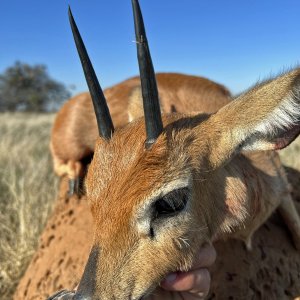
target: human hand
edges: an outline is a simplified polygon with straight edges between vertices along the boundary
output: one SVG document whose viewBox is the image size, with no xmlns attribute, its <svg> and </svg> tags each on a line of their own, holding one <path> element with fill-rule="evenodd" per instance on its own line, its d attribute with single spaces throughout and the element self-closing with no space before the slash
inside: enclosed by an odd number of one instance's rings
<svg viewBox="0 0 300 300">
<path fill-rule="evenodd" d="M 205 298 L 208 294 L 210 286 L 210 274 L 207 268 L 211 266 L 214 262 L 216 258 L 216 251 L 212 245 L 206 245 L 200 252 L 198 258 L 195 262 L 191 270 L 187 272 L 180 272 L 169 274 L 164 281 L 162 281 L 160 286 L 149 296 L 144 300 L 201 300 Z"/>
</svg>

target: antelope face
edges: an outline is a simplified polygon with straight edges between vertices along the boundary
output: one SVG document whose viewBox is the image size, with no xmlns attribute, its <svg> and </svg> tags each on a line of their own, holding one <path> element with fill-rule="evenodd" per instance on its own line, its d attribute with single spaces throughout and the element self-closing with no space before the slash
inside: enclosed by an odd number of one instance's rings
<svg viewBox="0 0 300 300">
<path fill-rule="evenodd" d="M 195 208 L 192 185 L 193 175 L 191 160 L 188 152 L 183 152 L 187 142 L 182 143 L 182 133 L 171 128 L 161 135 L 149 150 L 145 150 L 145 128 L 141 119 L 114 133 L 112 139 L 108 142 L 103 139 L 98 139 L 93 160 L 89 169 L 86 182 L 87 194 L 95 224 L 95 235 L 93 249 L 82 282 L 92 282 L 93 286 L 89 284 L 80 285 L 79 293 L 86 294 L 95 299 L 139 299 L 156 287 L 166 274 L 179 270 L 186 270 L 191 266 L 195 253 L 208 238 L 207 226 L 204 219 Z"/>
<path fill-rule="evenodd" d="M 93 160 L 88 171 L 86 183 L 87 194 L 95 224 L 95 232 L 94 245 L 78 290 L 78 295 L 83 295 L 87 299 L 139 299 L 151 292 L 168 273 L 180 270 L 187 270 L 192 264 L 195 254 L 204 243 L 210 240 L 216 227 L 221 226 L 220 216 L 224 223 L 231 222 L 242 224 L 244 216 L 242 211 L 244 207 L 237 207 L 230 221 L 224 212 L 216 212 L 218 206 L 223 205 L 225 198 L 218 194 L 218 188 L 225 178 L 223 170 L 229 167 L 228 162 L 237 154 L 243 151 L 259 151 L 284 148 L 300 133 L 300 69 L 296 69 L 275 79 L 255 87 L 211 116 L 204 115 L 186 116 L 174 114 L 161 118 L 165 127 L 150 147 L 145 147 L 146 137 L 143 117 L 116 131 L 108 142 L 103 138 L 98 138 Z M 241 197 L 245 202 L 247 191 L 238 187 L 241 183 L 235 181 L 230 198 Z M 254 109 L 263 101 L 259 113 Z M 230 165 L 235 170 L 238 165 Z"/>
<path fill-rule="evenodd" d="M 173 114 L 162 119 L 160 112 L 156 82 L 138 1 L 132 0 L 133 4 L 144 111 L 145 117 L 135 121 L 115 132 L 105 99 L 71 13 L 70 18 L 73 34 L 89 87 L 95 110 L 99 132 L 93 160 L 88 171 L 86 182 L 87 194 L 95 224 L 94 244 L 77 292 L 73 299 L 118 299 L 141 299 L 155 288 L 166 274 L 178 270 L 186 270 L 191 266 L 196 252 L 214 234 L 213 229 L 220 225 L 220 216 L 216 212 L 217 206 L 223 201 L 215 189 L 222 180 L 222 168 L 233 156 L 242 151 L 257 151 L 283 148 L 293 140 L 300 132 L 300 70 L 295 70 L 278 78 L 255 87 L 211 116 L 197 115 L 190 117 Z M 232 196 L 237 197 L 237 193 L 233 190 Z M 210 179 L 205 183 L 201 183 L 203 179 Z M 237 207 L 236 214 L 240 214 Z"/>
<path fill-rule="evenodd" d="M 138 0 L 132 0 L 140 70 L 145 117 L 115 132 L 105 99 L 88 56 L 84 45 L 70 10 L 69 15 L 72 30 L 94 105 L 100 136 L 96 144 L 94 157 L 88 172 L 86 183 L 87 193 L 95 225 L 94 245 L 78 290 L 75 296 L 79 299 L 139 299 L 153 289 L 168 272 L 186 269 L 191 266 L 194 254 L 201 245 L 201 240 L 206 241 L 207 237 L 201 239 L 201 235 L 191 234 L 190 228 L 199 227 L 194 220 L 201 220 L 193 208 L 192 181 L 192 172 L 189 155 L 184 153 L 178 139 L 181 135 L 171 129 L 162 134 L 163 126 L 155 77 Z"/>
</svg>

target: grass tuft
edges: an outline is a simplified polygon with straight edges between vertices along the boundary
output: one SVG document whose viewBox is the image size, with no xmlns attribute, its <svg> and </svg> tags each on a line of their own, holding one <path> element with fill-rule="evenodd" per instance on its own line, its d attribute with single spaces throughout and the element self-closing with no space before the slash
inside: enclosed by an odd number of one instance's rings
<svg viewBox="0 0 300 300">
<path fill-rule="evenodd" d="M 1 236 L 0 251 L 0 291 L 1 299 L 10 299 L 20 278 L 25 271 L 31 257 L 37 245 L 39 235 L 44 227 L 45 223 L 50 212 L 56 195 L 57 187 L 57 180 L 52 170 L 52 164 L 49 151 L 49 146 L 50 131 L 54 116 L 53 115 L 10 113 L 0 114 L 0 232 Z"/>
</svg>

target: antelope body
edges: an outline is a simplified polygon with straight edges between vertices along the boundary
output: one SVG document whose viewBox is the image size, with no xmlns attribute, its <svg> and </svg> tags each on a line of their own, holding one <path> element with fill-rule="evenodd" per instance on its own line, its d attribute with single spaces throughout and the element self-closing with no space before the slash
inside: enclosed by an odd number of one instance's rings
<svg viewBox="0 0 300 300">
<path fill-rule="evenodd" d="M 61 295 L 67 299 L 143 299 L 153 291 L 166 274 L 180 270 L 188 270 L 192 265 L 196 254 L 204 243 L 231 236 L 245 240 L 250 248 L 251 235 L 278 206 L 293 236 L 295 245 L 300 250 L 300 220 L 289 194 L 288 185 L 280 160 L 274 150 L 284 148 L 300 134 L 300 69 L 296 69 L 278 77 L 255 86 L 211 115 L 204 112 L 160 114 L 155 79 L 141 14 L 137 0 L 133 0 L 135 24 L 145 117 L 141 117 L 121 128 L 115 130 L 107 110 L 105 99 L 98 90 L 98 101 L 93 98 L 99 132 L 92 161 L 88 170 L 86 181 L 86 191 L 95 225 L 94 243 L 82 279 L 76 292 L 63 292 L 50 299 L 58 299 Z M 92 96 L 96 94 L 94 88 L 97 82 L 74 20 L 70 14 L 72 30 Z"/>
<path fill-rule="evenodd" d="M 67 175 L 70 180 L 76 180 L 84 174 L 84 160 L 92 156 L 98 132 L 96 119 L 91 98 L 89 93 L 83 93 L 72 98 L 66 102 L 56 116 L 51 136 L 50 148 L 53 159 L 55 173 L 59 176 Z M 201 110 L 210 113 L 214 112 L 229 102 L 230 98 L 230 92 L 223 86 L 205 78 L 173 73 L 158 73 L 155 78 L 157 78 L 161 109 L 164 113 L 179 112 L 187 113 L 191 111 L 197 111 Z M 111 113 L 112 118 L 116 127 L 121 127 L 133 120 L 143 115 L 143 111 L 141 97 L 140 80 L 138 76 L 124 81 L 104 91 Z"/>
</svg>

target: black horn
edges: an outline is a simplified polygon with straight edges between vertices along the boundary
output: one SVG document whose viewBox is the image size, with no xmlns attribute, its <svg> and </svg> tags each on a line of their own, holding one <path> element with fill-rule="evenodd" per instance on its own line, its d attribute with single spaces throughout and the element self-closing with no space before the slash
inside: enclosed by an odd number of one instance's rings
<svg viewBox="0 0 300 300">
<path fill-rule="evenodd" d="M 141 82 L 143 102 L 145 121 L 147 138 L 146 143 L 146 148 L 150 147 L 161 133 L 163 129 L 163 125 L 161 115 L 157 85 L 149 48 L 145 31 L 143 19 L 140 8 L 138 0 L 132 0 L 133 11 L 134 19 L 137 50 L 138 61 L 139 65 Z"/>
<path fill-rule="evenodd" d="M 110 139 L 114 131 L 114 128 L 106 100 L 94 70 L 90 60 L 84 44 L 79 32 L 71 11 L 69 6 L 68 14 L 71 27 L 77 50 L 81 61 L 82 66 L 91 96 L 92 99 L 98 125 L 99 135 L 106 139 Z"/>
</svg>

